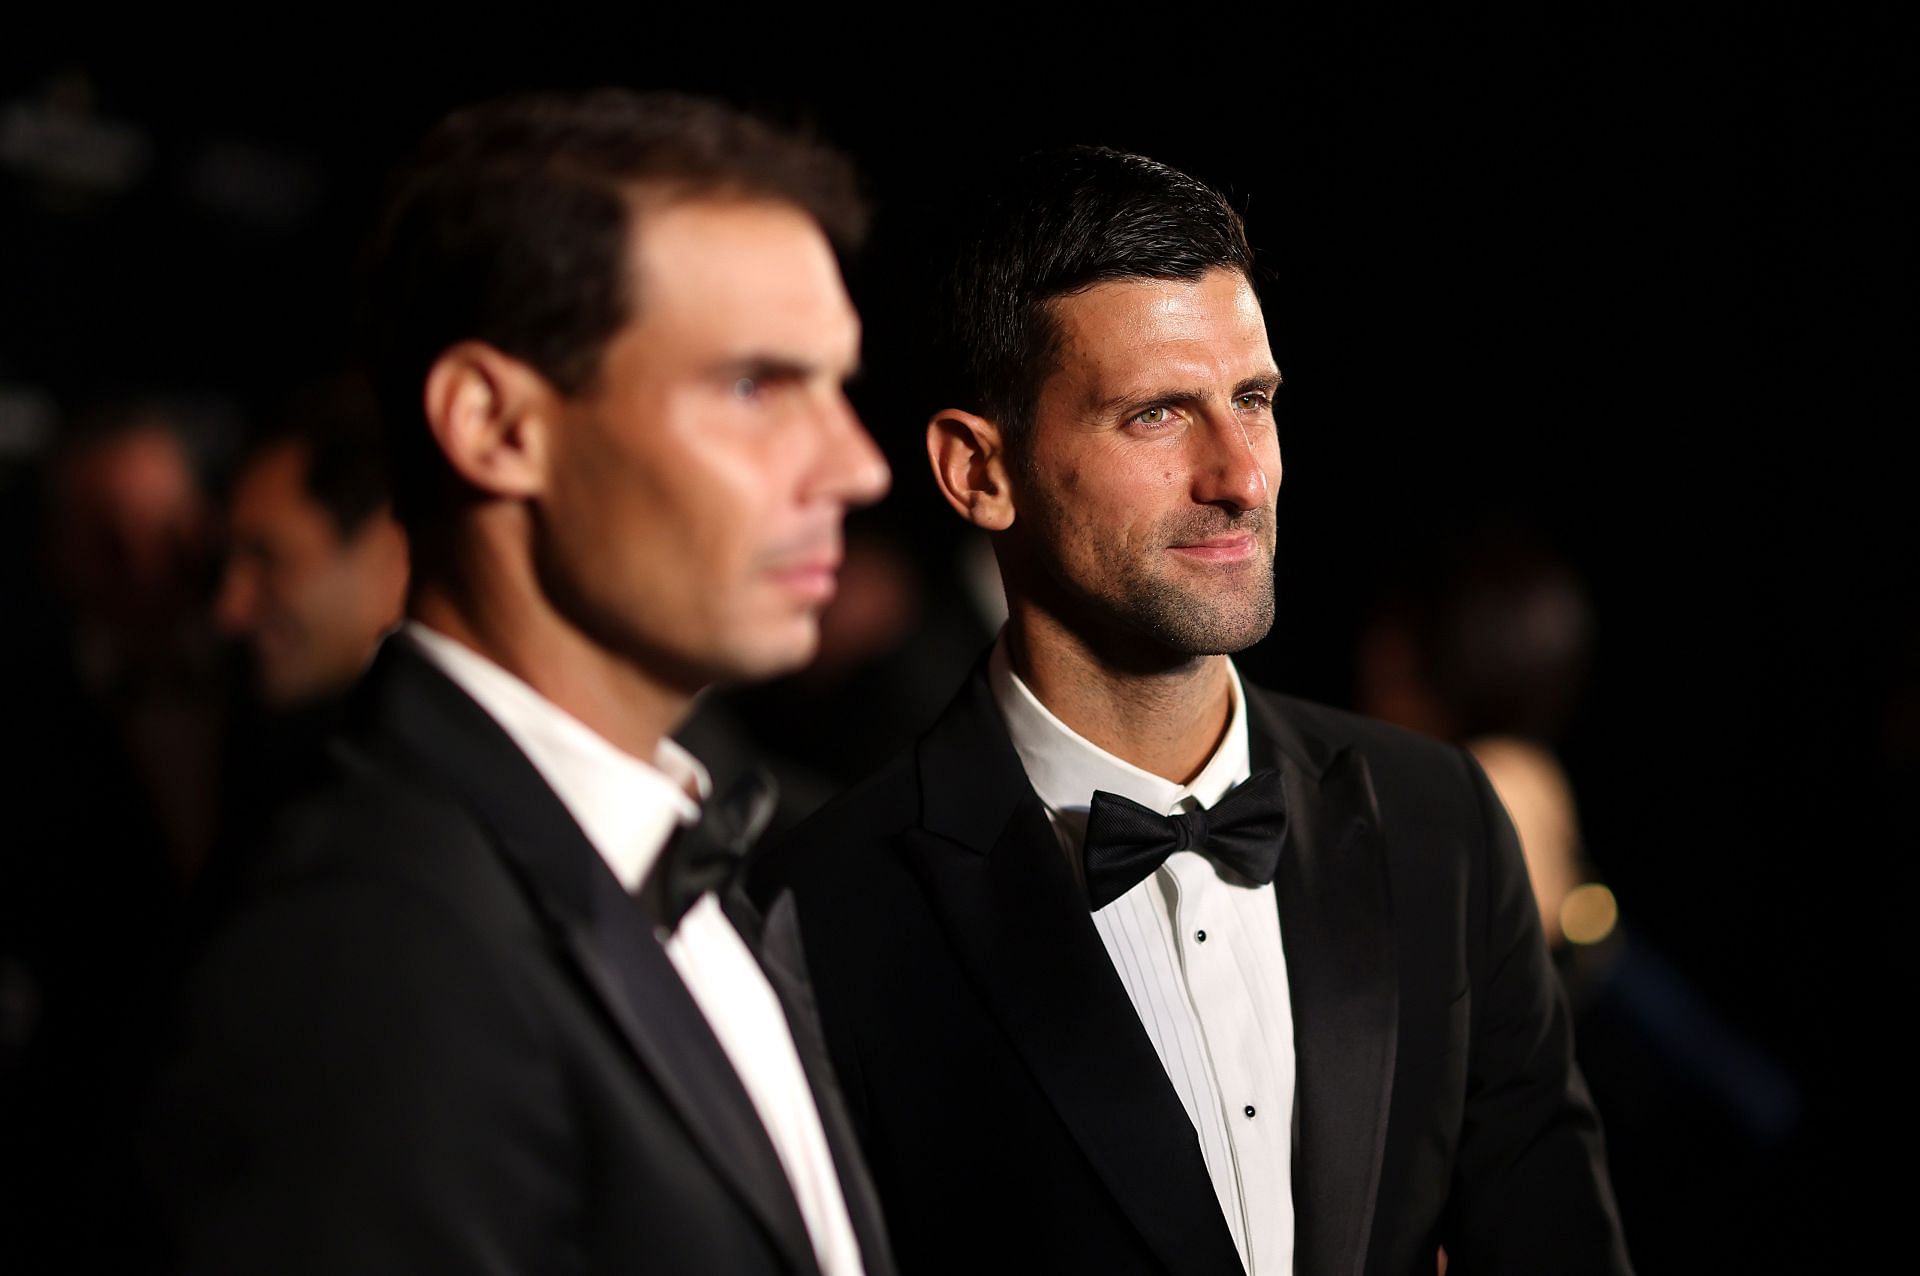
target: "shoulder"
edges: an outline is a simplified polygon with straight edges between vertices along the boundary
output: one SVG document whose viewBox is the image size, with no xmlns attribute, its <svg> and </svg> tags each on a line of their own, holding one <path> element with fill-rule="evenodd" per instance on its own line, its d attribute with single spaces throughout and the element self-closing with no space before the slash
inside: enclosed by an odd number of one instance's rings
<svg viewBox="0 0 1920 1276">
<path fill-rule="evenodd" d="M 1383 761 L 1413 767 L 1434 767 L 1458 771 L 1464 751 L 1454 744 L 1360 714 L 1245 683 L 1250 709 L 1250 729 L 1258 732 L 1264 724 L 1278 734 L 1283 746 L 1307 754 L 1306 760 L 1323 764 L 1342 751 L 1355 748 L 1367 756 L 1370 763 Z"/>
<path fill-rule="evenodd" d="M 321 1192 L 350 1191 L 325 1166 L 375 1163 L 403 1178 L 426 1157 L 443 1177 L 465 1172 L 439 1159 L 439 1149 L 465 1148 L 480 1160 L 495 1155 L 480 1128 L 510 1127 L 540 1141 L 555 1139 L 563 1073 L 554 1066 L 567 1015 L 557 994 L 564 972 L 532 901 L 520 892 L 481 827 L 455 803 L 397 775 L 376 771 L 335 776 L 280 817 L 231 907 L 198 942 L 171 1000 L 155 1089 L 154 1144 L 213 1175 L 229 1155 L 253 1157 L 267 1179 L 316 1177 Z"/>
<path fill-rule="evenodd" d="M 247 886 L 249 899 L 295 891 L 322 881 L 354 880 L 452 898 L 461 879 L 490 869 L 504 874 L 492 849 L 492 838 L 472 809 L 419 771 L 359 742 L 335 741 L 329 746 L 321 778 L 265 825 L 253 851 Z"/>
<path fill-rule="evenodd" d="M 278 813 L 246 852 L 245 876 L 194 952 L 188 986 L 196 996 L 243 997 L 261 985 L 328 997 L 343 988 L 383 987 L 382 997 L 405 993 L 409 981 L 395 979 L 395 972 L 409 971 L 414 981 L 473 983 L 480 970 L 499 964 L 502 952 L 538 943 L 539 921 L 481 823 L 468 808 L 422 779 L 354 746 L 339 744 L 330 749 L 326 776 Z M 463 990 L 451 998 L 450 1009 L 468 996 Z"/>
<path fill-rule="evenodd" d="M 454 802 L 394 772 L 348 768 L 279 816 L 232 908 L 201 944 L 173 1000 L 158 1058 L 143 1138 L 166 1173 L 166 1226 L 186 1254 L 252 1254 L 306 1246 L 298 1269 L 443 1269 L 473 1265 L 447 1247 L 520 1248 L 523 1228 L 555 1206 L 538 1165 L 567 1153 L 573 1137 L 567 1091 L 579 1052 L 551 943 L 478 824 Z"/>
<path fill-rule="evenodd" d="M 909 748 L 819 810 L 754 858 L 749 870 L 749 891 L 762 905 L 784 890 L 810 897 L 871 876 L 877 862 L 887 856 L 886 845 L 919 823 L 921 804 L 916 752 Z"/>
<path fill-rule="evenodd" d="M 1375 799 L 1385 813 L 1418 812 L 1425 819 L 1461 820 L 1477 825 L 1485 816 L 1486 781 L 1469 753 L 1458 745 L 1351 712 L 1246 684 L 1252 732 L 1257 736 L 1264 731 L 1283 752 L 1319 772 L 1347 753 L 1364 760 Z"/>
</svg>

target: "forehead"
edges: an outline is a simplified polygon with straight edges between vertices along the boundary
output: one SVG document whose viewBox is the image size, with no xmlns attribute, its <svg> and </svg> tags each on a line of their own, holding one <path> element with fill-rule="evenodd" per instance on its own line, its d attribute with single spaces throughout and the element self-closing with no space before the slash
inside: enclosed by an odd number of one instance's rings
<svg viewBox="0 0 1920 1276">
<path fill-rule="evenodd" d="M 91 444 L 62 463 L 62 477 L 71 490 L 128 499 L 156 490 L 181 491 L 197 487 L 197 479 L 184 443 L 174 431 L 161 423 L 140 424 Z"/>
<path fill-rule="evenodd" d="M 1262 311 L 1249 281 L 1240 271 L 1222 267 L 1192 280 L 1128 279 L 1100 283 L 1050 303 L 1060 340 L 1050 385 L 1103 398 L 1137 388 L 1195 387 L 1271 372 L 1272 362 Z"/>
<path fill-rule="evenodd" d="M 637 210 L 628 242 L 628 267 L 638 314 L 630 329 L 656 349 L 740 356 L 778 354 L 814 362 L 852 361 L 858 341 L 858 321 L 827 237 L 808 214 L 790 205 L 758 201 L 701 199 L 666 203 L 643 202 Z"/>
<path fill-rule="evenodd" d="M 231 498 L 231 513 L 236 520 L 250 518 L 254 520 L 293 516 L 312 503 L 306 485 L 309 456 L 306 444 L 298 440 L 284 440 L 267 445 L 246 462 L 234 482 Z"/>
<path fill-rule="evenodd" d="M 308 463 L 308 446 L 300 439 L 282 439 L 267 444 L 248 458 L 242 467 L 235 484 L 236 491 L 257 491 L 303 487 Z"/>
</svg>

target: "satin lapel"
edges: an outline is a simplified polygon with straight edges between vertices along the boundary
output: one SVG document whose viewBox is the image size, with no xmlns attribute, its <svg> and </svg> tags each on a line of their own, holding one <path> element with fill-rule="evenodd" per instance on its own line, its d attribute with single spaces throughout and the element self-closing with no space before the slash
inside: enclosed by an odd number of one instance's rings
<svg viewBox="0 0 1920 1276">
<path fill-rule="evenodd" d="M 728 1057 L 636 904 L 608 871 L 595 876 L 592 925 L 565 931 L 571 954 L 605 1001 L 632 1046 L 721 1172 L 753 1209 L 799 1271 L 816 1272 L 816 1257 L 793 1191 L 765 1129 Z"/>
<path fill-rule="evenodd" d="M 400 745 L 397 760 L 462 801 L 491 830 L 504 856 L 585 982 L 720 1176 L 743 1199 L 800 1272 L 817 1271 L 813 1249 L 778 1156 L 724 1051 L 635 902 L 624 892 L 553 791 L 493 719 L 402 639 L 388 641 L 368 682 L 375 727 Z"/>
<path fill-rule="evenodd" d="M 920 747 L 924 829 L 910 833 L 904 848 L 962 964 L 1092 1166 L 1169 1272 L 1238 1272 L 1240 1264 L 1192 1127 L 1089 916 L 1080 888 L 1005 733 L 979 672 Z"/>
<path fill-rule="evenodd" d="M 752 946 L 785 1011 L 796 1049 L 810 1085 L 868 1276 L 891 1276 L 894 1268 L 882 1210 L 831 1062 L 806 968 L 796 908 L 790 893 L 779 894 L 762 919 L 742 892 L 734 890 L 726 901 L 728 915 Z"/>
<path fill-rule="evenodd" d="M 1288 838 L 1275 881 L 1295 1029 L 1297 1076 L 1297 1146 L 1293 1170 L 1296 1228 L 1295 1268 L 1302 1272 L 1359 1274 L 1364 1268 L 1381 1171 L 1395 1062 L 1398 1017 L 1396 952 L 1378 815 L 1366 759 L 1353 750 L 1333 754 L 1317 741 L 1302 741 L 1263 700 L 1254 700 L 1254 763 L 1282 766 L 1288 806 Z"/>
</svg>

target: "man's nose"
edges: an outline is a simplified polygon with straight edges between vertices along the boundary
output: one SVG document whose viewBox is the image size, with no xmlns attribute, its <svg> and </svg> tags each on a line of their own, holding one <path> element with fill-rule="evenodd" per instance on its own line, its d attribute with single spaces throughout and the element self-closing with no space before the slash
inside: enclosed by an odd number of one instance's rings
<svg viewBox="0 0 1920 1276">
<path fill-rule="evenodd" d="M 891 473 L 884 456 L 844 395 L 835 395 L 835 401 L 824 409 L 821 423 L 825 436 L 817 469 L 816 494 L 849 507 L 869 506 L 881 499 L 890 487 Z"/>
<path fill-rule="evenodd" d="M 1271 497 L 1271 484 L 1278 481 L 1277 452 L 1271 480 L 1261 451 L 1245 424 L 1230 413 L 1208 422 L 1207 428 L 1196 432 L 1196 445 L 1200 451 L 1193 461 L 1194 499 L 1200 503 L 1221 505 L 1242 511 L 1264 506 Z"/>
</svg>

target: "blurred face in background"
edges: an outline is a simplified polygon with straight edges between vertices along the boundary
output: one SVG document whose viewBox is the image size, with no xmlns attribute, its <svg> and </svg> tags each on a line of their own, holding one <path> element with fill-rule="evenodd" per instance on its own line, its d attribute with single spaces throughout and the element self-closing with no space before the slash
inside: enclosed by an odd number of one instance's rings
<svg viewBox="0 0 1920 1276">
<path fill-rule="evenodd" d="M 565 402 L 561 427 L 553 432 L 546 489 L 538 503 L 536 557 L 545 589 L 578 628 L 655 679 L 687 689 L 790 672 L 811 660 L 820 642 L 819 617 L 836 590 L 845 512 L 880 498 L 890 481 L 887 466 L 842 391 L 858 360 L 861 330 L 830 245 L 815 221 L 799 209 L 776 203 L 700 200 L 643 212 L 629 247 L 638 312 L 608 344 L 594 388 Z"/>
<path fill-rule="evenodd" d="M 49 550 L 53 580 L 77 621 L 86 626 L 100 627 L 138 639 L 159 639 L 185 617 L 202 617 L 210 554 L 208 513 L 202 488 L 181 436 L 163 419 L 140 420 L 61 459 L 54 478 Z"/>
<path fill-rule="evenodd" d="M 229 517 L 229 550 L 215 614 L 223 633 L 246 641 L 254 663 L 259 697 L 272 708 L 290 708 L 344 691 L 367 666 L 382 636 L 400 620 L 407 581 L 405 536 L 384 509 L 346 532 L 307 489 L 308 448 L 295 441 L 271 446 L 250 460 L 234 485 Z"/>
</svg>

